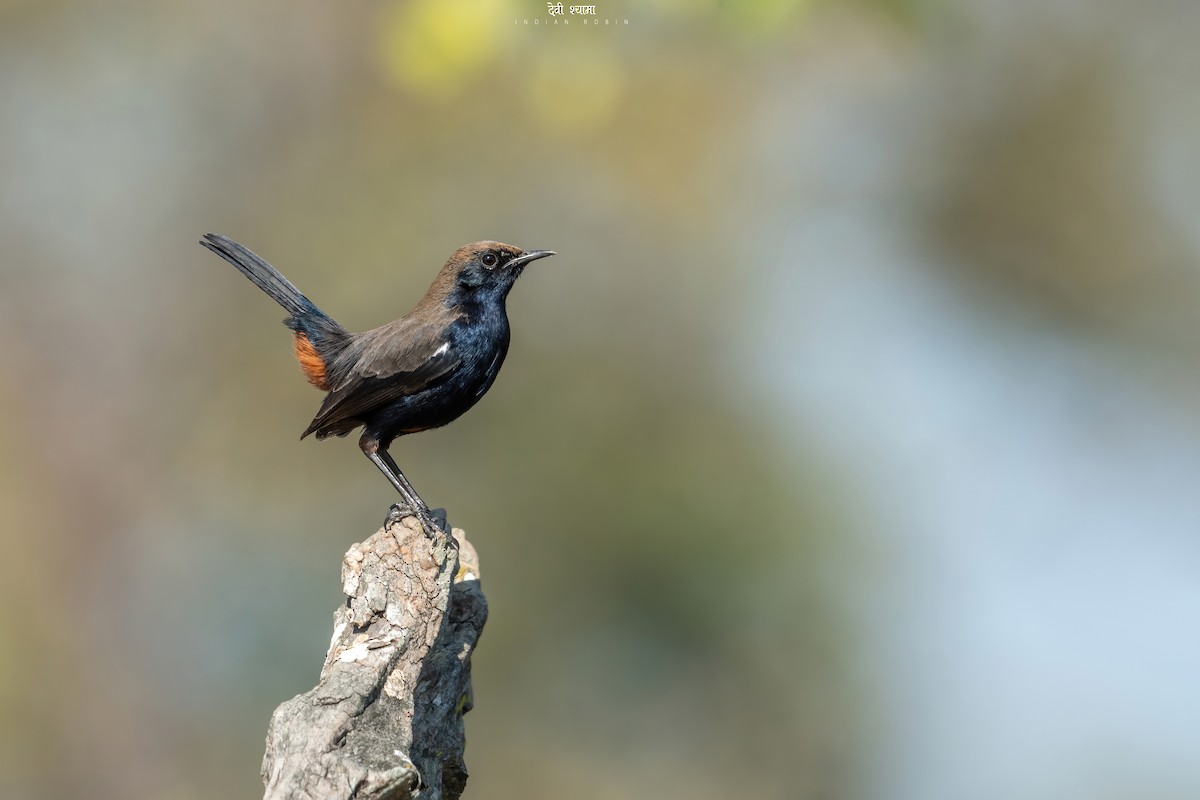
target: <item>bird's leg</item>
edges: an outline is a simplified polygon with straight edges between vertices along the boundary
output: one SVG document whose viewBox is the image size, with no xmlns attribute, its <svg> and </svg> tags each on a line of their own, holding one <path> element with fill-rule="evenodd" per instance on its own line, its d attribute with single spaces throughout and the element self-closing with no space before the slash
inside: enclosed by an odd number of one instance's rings
<svg viewBox="0 0 1200 800">
<path fill-rule="evenodd" d="M 396 465 L 394 461 L 375 438 L 364 435 L 360 441 L 360 447 L 364 453 L 388 479 L 396 489 L 403 499 L 403 505 L 393 504 L 385 521 L 385 525 L 406 516 L 404 506 L 420 521 L 428 536 L 433 537 L 440 529 L 432 519 L 427 507 Z"/>
<path fill-rule="evenodd" d="M 385 461 L 381 452 L 367 452 L 367 456 L 388 479 L 401 495 L 403 499 L 402 503 L 395 503 L 390 508 L 385 523 L 395 522 L 410 514 L 416 516 L 429 536 L 434 536 L 438 530 L 423 502 L 411 489 L 411 485 L 406 486 L 407 482 L 398 470 L 394 471 Z"/>
<path fill-rule="evenodd" d="M 412 508 L 413 512 L 421 522 L 427 533 L 432 536 L 437 532 L 445 532 L 442 527 L 433 516 L 427 504 L 420 498 L 415 489 L 407 479 L 387 450 L 381 447 L 377 453 L 395 477 L 399 485 L 403 487 L 402 495 L 411 496 L 416 501 Z M 451 537 L 451 542 L 455 541 Z"/>
</svg>

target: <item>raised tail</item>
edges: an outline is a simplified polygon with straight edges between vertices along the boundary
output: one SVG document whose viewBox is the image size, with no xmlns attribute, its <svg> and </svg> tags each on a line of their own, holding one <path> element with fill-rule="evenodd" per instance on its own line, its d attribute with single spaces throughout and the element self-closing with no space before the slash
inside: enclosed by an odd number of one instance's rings
<svg viewBox="0 0 1200 800">
<path fill-rule="evenodd" d="M 248 249 L 225 236 L 210 233 L 205 235 L 199 243 L 231 263 L 265 293 L 282 306 L 291 315 L 283 323 L 295 333 L 295 353 L 302 369 L 312 384 L 324 390 L 331 388 L 327 367 L 349 342 L 351 336 L 343 327 L 317 307 L 275 268 Z"/>
<path fill-rule="evenodd" d="M 210 233 L 204 235 L 199 244 L 219 255 L 232 264 L 264 292 L 275 300 L 295 318 L 316 311 L 324 316 L 292 283 L 272 266 L 248 249 L 225 236 Z"/>
</svg>

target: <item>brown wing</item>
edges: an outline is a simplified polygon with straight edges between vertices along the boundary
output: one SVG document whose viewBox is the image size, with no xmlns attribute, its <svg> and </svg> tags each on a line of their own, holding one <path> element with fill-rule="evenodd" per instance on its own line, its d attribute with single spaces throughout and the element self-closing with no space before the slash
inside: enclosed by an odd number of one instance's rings
<svg viewBox="0 0 1200 800">
<path fill-rule="evenodd" d="M 357 419 L 402 398 L 416 393 L 441 380 L 462 363 L 445 336 L 446 324 L 424 324 L 405 318 L 386 326 L 359 334 L 339 357 L 331 372 L 342 375 L 301 437 L 325 431 L 343 433 L 353 428 Z"/>
</svg>

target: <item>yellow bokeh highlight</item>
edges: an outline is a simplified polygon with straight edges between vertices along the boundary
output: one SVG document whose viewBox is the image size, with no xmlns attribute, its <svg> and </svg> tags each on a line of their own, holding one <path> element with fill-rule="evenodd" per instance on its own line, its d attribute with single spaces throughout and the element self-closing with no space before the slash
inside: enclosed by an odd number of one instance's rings
<svg viewBox="0 0 1200 800">
<path fill-rule="evenodd" d="M 722 5 L 723 16 L 741 33 L 756 36 L 765 36 L 780 32 L 789 23 L 793 22 L 812 8 L 815 0 L 727 0 Z"/>
<path fill-rule="evenodd" d="M 473 78 L 482 73 L 499 53 L 501 42 L 508 28 L 504 23 L 512 15 L 509 0 L 396 0 L 383 10 L 378 35 L 378 50 L 382 68 L 389 78 L 408 90 L 435 99 L 449 99 L 459 94 Z"/>
<path fill-rule="evenodd" d="M 582 133 L 601 127 L 612 119 L 624 92 L 625 80 L 624 70 L 612 49 L 600 45 L 574 42 L 547 46 L 540 50 L 529 77 L 527 97 L 532 113 L 541 127 L 553 133 L 566 134 Z"/>
<path fill-rule="evenodd" d="M 710 17 L 716 12 L 718 5 L 718 0 L 644 0 L 633 7 L 637 10 L 645 9 L 649 13 L 659 17 L 681 19 L 685 18 Z M 624 12 L 628 16 L 628 11 Z"/>
</svg>

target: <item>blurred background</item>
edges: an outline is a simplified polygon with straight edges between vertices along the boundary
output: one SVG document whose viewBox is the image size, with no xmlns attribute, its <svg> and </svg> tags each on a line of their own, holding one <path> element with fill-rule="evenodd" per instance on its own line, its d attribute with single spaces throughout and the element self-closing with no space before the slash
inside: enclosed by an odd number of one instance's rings
<svg viewBox="0 0 1200 800">
<path fill-rule="evenodd" d="M 595 25 L 557 25 L 536 0 L 107 2 L 0 1 L 0 798 L 257 798 L 265 727 L 275 705 L 315 684 L 329 638 L 343 552 L 378 526 L 394 494 L 351 441 L 297 441 L 321 399 L 298 374 L 280 309 L 195 240 L 207 230 L 228 234 L 265 256 L 350 329 L 374 327 L 408 310 L 454 247 L 486 237 L 561 254 L 529 269 L 509 300 L 514 342 L 503 374 L 483 403 L 450 428 L 400 440 L 392 450 L 411 479 L 478 546 L 492 615 L 474 662 L 476 708 L 466 719 L 471 798 L 1164 799 L 1200 797 L 1200 320 L 1199 4 L 1108 0 L 599 0 Z"/>
</svg>

